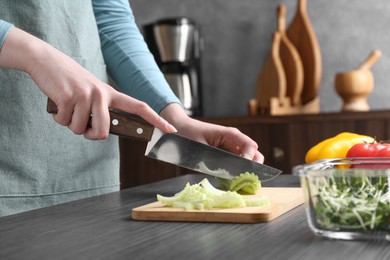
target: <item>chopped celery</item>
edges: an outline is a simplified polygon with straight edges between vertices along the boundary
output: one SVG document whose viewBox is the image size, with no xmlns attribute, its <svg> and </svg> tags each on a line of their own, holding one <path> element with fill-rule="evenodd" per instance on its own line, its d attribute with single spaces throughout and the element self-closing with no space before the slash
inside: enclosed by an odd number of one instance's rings
<svg viewBox="0 0 390 260">
<path fill-rule="evenodd" d="M 242 173 L 238 176 L 233 179 L 229 180 L 231 179 L 216 178 L 218 182 L 219 188 L 230 191 L 235 191 L 241 194 L 256 194 L 256 193 L 261 187 L 261 183 L 258 177 L 258 176 L 253 173 L 245 172 L 246 173 Z"/>
<path fill-rule="evenodd" d="M 248 198 L 239 194 L 234 191 L 223 191 L 216 188 L 205 178 L 200 183 L 191 185 L 187 183 L 184 189 L 171 197 L 166 197 L 161 195 L 157 195 L 157 200 L 162 203 L 170 207 L 183 208 L 186 210 L 197 210 L 217 208 L 234 208 L 238 207 L 261 206 L 269 204 L 269 201 L 267 197 L 253 198 Z"/>
</svg>

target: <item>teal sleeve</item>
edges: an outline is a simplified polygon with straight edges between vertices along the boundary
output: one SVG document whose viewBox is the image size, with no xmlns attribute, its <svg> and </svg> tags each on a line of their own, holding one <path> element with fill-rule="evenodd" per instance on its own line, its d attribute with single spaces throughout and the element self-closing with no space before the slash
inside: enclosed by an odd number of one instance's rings
<svg viewBox="0 0 390 260">
<path fill-rule="evenodd" d="M 0 51 L 4 43 L 6 37 L 8 33 L 13 27 L 13 25 L 5 21 L 0 19 Z"/>
<path fill-rule="evenodd" d="M 108 72 L 118 87 L 120 91 L 147 103 L 158 113 L 166 106 L 171 103 L 180 103 L 163 76 L 147 46 L 137 26 L 131 9 L 128 0 L 94 0 L 92 1 L 100 38 L 103 55 L 107 66 Z"/>
</svg>

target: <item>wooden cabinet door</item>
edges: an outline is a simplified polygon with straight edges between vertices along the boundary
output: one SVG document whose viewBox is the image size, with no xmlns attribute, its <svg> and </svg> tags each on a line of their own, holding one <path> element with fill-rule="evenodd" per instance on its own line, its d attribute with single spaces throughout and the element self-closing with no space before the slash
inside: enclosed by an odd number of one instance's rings
<svg viewBox="0 0 390 260">
<path fill-rule="evenodd" d="M 119 138 L 120 152 L 120 171 L 121 189 L 157 181 L 175 177 L 180 175 L 180 168 L 170 164 L 152 159 L 144 156 L 147 142 L 124 138 Z"/>
<path fill-rule="evenodd" d="M 377 140 L 390 140 L 390 111 L 373 111 L 371 112 L 328 113 L 305 115 L 281 116 L 266 116 L 256 117 L 250 116 L 234 117 L 212 118 L 201 118 L 201 120 L 222 125 L 235 127 L 256 141 L 259 145 L 259 149 L 265 157 L 266 164 L 282 170 L 284 174 L 291 174 L 293 167 L 304 163 L 304 158 L 307 151 L 314 145 L 323 140 L 334 136 L 342 132 L 352 132 L 369 135 L 377 138 Z M 147 144 L 144 142 L 120 138 L 121 166 L 121 188 L 125 188 L 142 184 L 174 177 L 184 174 L 191 172 L 190 171 L 162 162 L 151 159 L 144 156 L 144 152 Z"/>
</svg>

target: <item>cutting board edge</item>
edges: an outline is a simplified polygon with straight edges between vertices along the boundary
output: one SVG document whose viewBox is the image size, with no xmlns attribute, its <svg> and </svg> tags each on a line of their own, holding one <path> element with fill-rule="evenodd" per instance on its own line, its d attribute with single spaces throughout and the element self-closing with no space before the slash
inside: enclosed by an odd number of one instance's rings
<svg viewBox="0 0 390 260">
<path fill-rule="evenodd" d="M 153 214 L 142 214 L 144 212 L 136 211 L 132 211 L 132 217 L 134 220 L 149 221 L 187 222 L 192 222 L 215 223 L 260 223 L 272 221 L 262 215 L 251 214 L 233 213 L 217 213 L 219 218 L 213 218 L 214 213 L 192 212 L 181 212 L 180 216 L 178 215 L 161 216 L 158 212 L 153 212 L 157 214 Z M 232 218 L 232 215 L 239 215 L 238 218 L 239 220 Z M 193 215 L 196 214 L 196 217 Z"/>
</svg>

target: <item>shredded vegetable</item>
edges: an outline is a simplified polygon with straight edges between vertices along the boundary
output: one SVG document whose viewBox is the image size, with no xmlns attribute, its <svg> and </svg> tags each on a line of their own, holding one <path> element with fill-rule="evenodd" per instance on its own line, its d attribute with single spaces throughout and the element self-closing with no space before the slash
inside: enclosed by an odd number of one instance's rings
<svg viewBox="0 0 390 260">
<path fill-rule="evenodd" d="M 199 183 L 191 185 L 187 183 L 184 189 L 171 197 L 162 196 L 162 195 L 157 194 L 157 200 L 167 206 L 177 208 L 182 208 L 186 210 L 198 210 L 218 208 L 234 208 L 238 207 L 261 206 L 268 205 L 269 201 L 268 197 L 257 197 L 255 198 L 241 195 L 234 191 L 223 191 L 216 188 L 205 178 Z"/>
<path fill-rule="evenodd" d="M 381 230 L 390 230 L 390 195 L 387 177 L 366 177 L 343 177 L 337 178 L 333 177 L 328 179 L 324 182 L 318 183 L 319 188 L 317 198 L 317 202 L 314 207 L 317 223 L 323 227 L 330 230 Z"/>
</svg>

